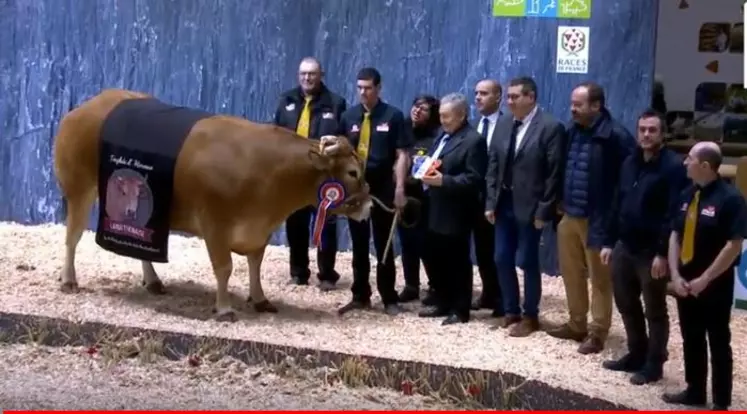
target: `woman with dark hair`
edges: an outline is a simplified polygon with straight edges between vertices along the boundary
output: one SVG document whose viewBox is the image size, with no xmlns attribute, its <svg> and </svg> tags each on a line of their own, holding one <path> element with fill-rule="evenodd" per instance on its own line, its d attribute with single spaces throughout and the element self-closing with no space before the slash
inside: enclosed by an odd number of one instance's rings
<svg viewBox="0 0 747 414">
<path fill-rule="evenodd" d="M 412 227 L 406 227 L 401 224 L 397 227 L 401 246 L 403 270 L 406 286 L 399 295 L 400 302 L 407 302 L 419 299 L 420 283 L 420 265 L 427 221 L 427 199 L 421 182 L 412 178 L 412 173 L 406 184 L 406 195 L 415 198 L 421 202 L 420 215 L 416 224 Z M 414 144 L 411 151 L 411 158 L 412 164 L 415 168 L 427 154 L 434 141 L 436 132 L 440 126 L 439 109 L 439 102 L 436 97 L 429 95 L 419 95 L 413 101 L 407 123 L 412 129 Z M 423 300 L 424 305 L 432 301 L 432 292 L 429 285 L 427 296 Z"/>
</svg>

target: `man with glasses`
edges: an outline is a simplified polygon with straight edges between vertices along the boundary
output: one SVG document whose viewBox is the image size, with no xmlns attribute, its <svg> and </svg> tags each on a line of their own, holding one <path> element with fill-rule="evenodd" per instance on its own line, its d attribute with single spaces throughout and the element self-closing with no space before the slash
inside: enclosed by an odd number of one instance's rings
<svg viewBox="0 0 747 414">
<path fill-rule="evenodd" d="M 322 136 L 336 134 L 340 117 L 346 109 L 346 100 L 328 89 L 322 80 L 324 74 L 320 62 L 311 56 L 301 60 L 298 73 L 299 86 L 282 93 L 274 117 L 274 124 L 293 130 L 300 135 L 310 139 L 318 140 Z M 291 282 L 298 285 L 307 285 L 310 277 L 308 252 L 310 233 L 310 221 L 314 213 L 313 206 L 307 206 L 293 213 L 286 221 L 286 232 L 290 255 L 290 266 Z M 341 276 L 334 270 L 337 251 L 337 233 L 335 216 L 328 218 L 323 230 L 321 247 L 317 250 L 317 259 L 319 286 L 323 291 L 332 290 Z"/>
</svg>

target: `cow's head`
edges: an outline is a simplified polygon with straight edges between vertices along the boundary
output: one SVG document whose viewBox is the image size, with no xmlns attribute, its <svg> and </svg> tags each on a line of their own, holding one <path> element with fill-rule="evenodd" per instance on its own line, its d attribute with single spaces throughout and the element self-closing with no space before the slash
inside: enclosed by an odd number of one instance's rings
<svg viewBox="0 0 747 414">
<path fill-rule="evenodd" d="M 346 193 L 346 200 L 339 206 L 331 210 L 330 213 L 347 216 L 357 221 L 362 221 L 369 217 L 372 204 L 368 185 L 365 179 L 362 161 L 355 150 L 346 137 L 328 135 L 321 137 L 318 151 L 312 151 L 312 157 L 314 165 L 317 169 L 325 173 L 325 178 L 333 178 L 344 185 Z"/>
<path fill-rule="evenodd" d="M 122 210 L 125 216 L 134 217 L 137 210 L 140 195 L 143 183 L 140 178 L 132 177 L 126 177 L 118 176 L 115 180 L 116 189 L 119 194 L 119 199 L 122 204 Z"/>
</svg>

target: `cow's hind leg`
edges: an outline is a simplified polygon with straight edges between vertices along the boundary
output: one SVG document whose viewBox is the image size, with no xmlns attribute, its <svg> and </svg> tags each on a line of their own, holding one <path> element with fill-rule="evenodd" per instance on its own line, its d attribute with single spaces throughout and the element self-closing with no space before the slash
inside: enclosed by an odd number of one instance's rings
<svg viewBox="0 0 747 414">
<path fill-rule="evenodd" d="M 249 302 L 253 302 L 254 309 L 258 312 L 277 313 L 278 309 L 265 297 L 261 283 L 261 268 L 266 246 L 247 255 L 248 266 L 250 281 L 250 295 L 248 299 Z"/>
<path fill-rule="evenodd" d="M 217 284 L 215 309 L 217 321 L 223 321 L 234 322 L 237 318 L 236 313 L 231 305 L 228 289 L 228 282 L 233 270 L 233 266 L 230 247 L 221 239 L 211 238 L 205 238 L 206 245 L 213 269 Z"/>
<path fill-rule="evenodd" d="M 166 291 L 163 284 L 155 270 L 152 262 L 146 261 L 141 261 L 142 265 L 142 284 L 146 289 L 149 293 L 157 295 L 162 295 L 166 293 Z"/>
<path fill-rule="evenodd" d="M 76 293 L 79 291 L 75 267 L 75 259 L 77 246 L 87 225 L 89 213 L 95 197 L 95 191 L 91 190 L 75 194 L 66 198 L 66 208 L 67 212 L 66 223 L 66 238 L 65 242 L 66 248 L 65 260 L 60 277 L 60 288 L 62 292 L 69 293 Z"/>
</svg>

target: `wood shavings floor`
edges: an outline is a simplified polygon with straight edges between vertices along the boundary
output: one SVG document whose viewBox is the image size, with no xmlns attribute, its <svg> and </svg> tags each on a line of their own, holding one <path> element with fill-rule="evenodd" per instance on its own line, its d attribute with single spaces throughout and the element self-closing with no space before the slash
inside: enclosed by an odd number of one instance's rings
<svg viewBox="0 0 747 414">
<path fill-rule="evenodd" d="M 422 396 L 408 396 L 388 390 L 365 388 L 351 388 L 340 385 L 326 385 L 311 372 L 297 372 L 291 377 L 277 375 L 268 367 L 248 366 L 236 361 L 225 359 L 212 364 L 192 367 L 185 361 L 170 361 L 163 359 L 146 362 L 136 359 L 121 360 L 115 363 L 89 355 L 81 348 L 53 348 L 28 345 L 0 345 L 0 407 L 5 410 L 281 410 L 450 410 L 459 408 Z"/>
<path fill-rule="evenodd" d="M 600 362 L 625 353 L 624 335 L 617 310 L 607 348 L 601 355 L 583 356 L 576 352 L 577 345 L 552 338 L 541 332 L 526 338 L 509 338 L 504 331 L 488 330 L 489 319 L 486 311 L 476 313 L 472 323 L 464 325 L 442 327 L 439 320 L 418 319 L 413 312 L 393 318 L 382 315 L 380 304 L 374 312 L 352 313 L 340 319 L 335 313 L 336 309 L 349 300 L 352 277 L 350 253 L 338 253 L 337 268 L 342 277 L 337 291 L 322 293 L 314 286 L 288 286 L 287 251 L 284 247 L 268 247 L 263 266 L 263 286 L 266 294 L 280 309 L 280 314 L 255 314 L 244 302 L 248 292 L 247 260 L 234 256 L 234 272 L 230 285 L 240 317 L 237 323 L 219 323 L 211 319 L 215 283 L 204 246 L 200 240 L 172 235 L 170 243 L 171 263 L 155 266 L 171 294 L 160 297 L 149 296 L 140 285 L 140 266 L 137 261 L 104 251 L 94 243 L 94 233 L 86 231 L 79 246 L 76 267 L 83 292 L 77 295 L 59 293 L 57 278 L 64 259 L 64 227 L 59 225 L 27 226 L 0 222 L 0 310 L 4 311 L 66 318 L 72 320 L 98 321 L 125 325 L 316 348 L 326 350 L 511 372 L 639 409 L 672 409 L 660 401 L 661 392 L 679 389 L 683 383 L 682 349 L 674 302 L 670 298 L 669 309 L 672 326 L 669 345 L 670 359 L 665 368 L 665 378 L 656 384 L 639 387 L 629 384 L 628 376 L 603 370 Z M 734 409 L 747 409 L 747 348 L 743 345 L 747 336 L 747 313 L 735 312 L 732 319 L 734 358 Z M 562 323 L 566 316 L 564 290 L 561 278 L 546 278 L 543 282 L 542 319 L 550 323 Z M 314 254 L 309 254 L 315 271 Z M 419 306 L 411 304 L 410 309 L 416 311 Z M 400 270 L 398 283 L 403 284 Z"/>
</svg>

